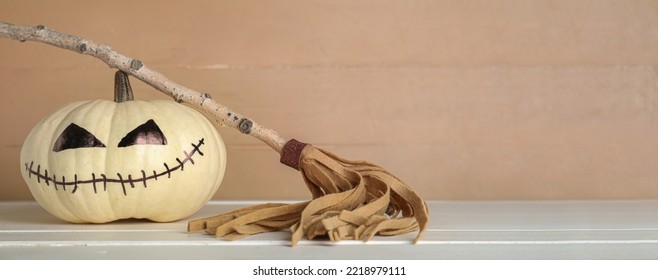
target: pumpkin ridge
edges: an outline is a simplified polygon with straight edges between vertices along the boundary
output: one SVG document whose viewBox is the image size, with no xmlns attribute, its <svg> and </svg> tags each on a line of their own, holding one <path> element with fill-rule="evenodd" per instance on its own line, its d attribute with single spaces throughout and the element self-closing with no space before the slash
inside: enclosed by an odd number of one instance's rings
<svg viewBox="0 0 658 280">
<path fill-rule="evenodd" d="M 190 146 L 194 147 L 190 153 L 184 150 L 183 153 L 185 156 L 183 160 L 176 158 L 178 165 L 170 168 L 166 163 L 164 163 L 165 171 L 158 173 L 153 169 L 153 174 L 147 177 L 145 171 L 141 170 L 142 177 L 133 178 L 131 174 L 128 174 L 127 179 L 124 179 L 121 173 L 117 173 L 118 178 L 109 178 L 104 174 L 100 174 L 100 178 L 97 178 L 95 172 L 91 174 L 92 179 L 88 180 L 78 180 L 78 175 L 74 174 L 74 181 L 66 181 L 65 176 L 62 176 L 62 181 L 57 181 L 54 173 L 52 178 L 48 176 L 48 170 L 44 169 L 42 175 L 41 170 L 41 165 L 38 164 L 36 170 L 34 170 L 34 160 L 29 163 L 24 163 L 25 169 L 30 179 L 34 174 L 39 184 L 43 178 L 45 181 L 47 187 L 51 181 L 52 182 L 56 191 L 59 190 L 56 185 L 60 185 L 65 192 L 66 190 L 66 185 L 73 186 L 74 187 L 71 193 L 75 193 L 79 185 L 88 184 L 92 184 L 94 189 L 94 193 L 97 193 L 97 189 L 96 184 L 103 182 L 103 191 L 107 191 L 107 183 L 120 183 L 124 193 L 127 197 L 127 193 L 125 184 L 128 183 L 133 189 L 136 182 L 141 182 L 146 189 L 147 185 L 146 182 L 151 179 L 157 180 L 158 177 L 166 174 L 169 179 L 172 172 L 179 169 L 183 171 L 183 165 L 189 161 L 194 164 L 192 157 L 197 153 L 201 156 L 205 156 L 203 152 L 201 152 L 200 147 L 205 144 L 204 142 L 204 138 L 201 138 L 196 145 L 192 142 Z"/>
</svg>

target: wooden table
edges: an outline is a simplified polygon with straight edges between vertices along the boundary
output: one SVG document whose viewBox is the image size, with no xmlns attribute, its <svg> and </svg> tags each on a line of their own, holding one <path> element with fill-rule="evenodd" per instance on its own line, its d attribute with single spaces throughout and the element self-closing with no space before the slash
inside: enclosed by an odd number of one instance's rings
<svg viewBox="0 0 658 280">
<path fill-rule="evenodd" d="M 327 240 L 304 240 L 295 247 L 290 247 L 289 232 L 267 233 L 232 242 L 219 240 L 202 233 L 186 233 L 186 220 L 170 223 L 156 223 L 141 221 L 123 221 L 99 225 L 79 225 L 62 222 L 52 217 L 34 202 L 0 202 L 0 259 L 260 259 L 485 259 L 658 259 L 658 200 L 639 201 L 432 201 L 428 203 L 431 213 L 431 226 L 417 245 L 412 244 L 415 233 L 393 237 L 376 237 L 368 243 L 357 241 L 342 241 L 334 244 Z M 250 201 L 212 201 L 192 218 L 211 215 L 258 202 Z"/>
</svg>

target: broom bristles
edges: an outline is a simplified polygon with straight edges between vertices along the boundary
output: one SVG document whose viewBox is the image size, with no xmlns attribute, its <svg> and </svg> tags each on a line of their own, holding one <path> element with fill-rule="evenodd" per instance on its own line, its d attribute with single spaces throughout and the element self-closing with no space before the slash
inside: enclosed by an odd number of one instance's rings
<svg viewBox="0 0 658 280">
<path fill-rule="evenodd" d="M 188 232 L 203 230 L 225 240 L 234 240 L 258 233 L 290 229 L 292 233 L 291 242 L 294 247 L 302 238 L 313 239 L 319 236 L 327 236 L 331 241 L 348 240 L 369 240 L 375 235 L 398 235 L 420 230 L 413 243 L 418 241 L 429 223 L 429 214 L 425 201 L 407 185 L 382 168 L 365 161 L 352 161 L 343 159 L 331 153 L 297 141 L 293 139 L 287 143 L 282 154 L 282 163 L 300 170 L 313 198 L 312 200 L 294 204 L 270 203 L 247 207 L 216 216 L 189 221 Z"/>
</svg>

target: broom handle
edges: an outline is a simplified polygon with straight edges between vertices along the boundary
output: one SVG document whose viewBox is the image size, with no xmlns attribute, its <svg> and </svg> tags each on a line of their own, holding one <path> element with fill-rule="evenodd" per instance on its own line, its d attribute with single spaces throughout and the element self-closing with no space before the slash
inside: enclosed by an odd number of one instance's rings
<svg viewBox="0 0 658 280">
<path fill-rule="evenodd" d="M 10 23 L 0 22 L 0 37 L 15 39 L 21 42 L 30 41 L 37 41 L 79 53 L 92 56 L 106 63 L 110 68 L 114 68 L 130 74 L 140 80 L 171 97 L 178 102 L 183 102 L 213 118 L 219 124 L 237 129 L 242 133 L 250 135 L 262 141 L 280 154 L 286 141 L 280 137 L 276 131 L 264 127 L 250 119 L 213 100 L 210 94 L 202 93 L 186 87 L 173 81 L 143 64 L 140 60 L 126 56 L 114 50 L 108 45 L 99 43 L 83 38 L 49 29 L 42 25 L 34 26 L 15 25 Z"/>
</svg>

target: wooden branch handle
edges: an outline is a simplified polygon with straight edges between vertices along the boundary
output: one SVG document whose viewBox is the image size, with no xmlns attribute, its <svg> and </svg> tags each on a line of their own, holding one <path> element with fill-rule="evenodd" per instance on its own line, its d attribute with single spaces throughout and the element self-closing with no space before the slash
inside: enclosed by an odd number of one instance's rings
<svg viewBox="0 0 658 280">
<path fill-rule="evenodd" d="M 30 41 L 40 42 L 79 53 L 92 56 L 104 62 L 110 67 L 126 72 L 149 85 L 171 97 L 178 102 L 183 102 L 213 118 L 213 120 L 223 125 L 237 129 L 241 132 L 252 136 L 262 141 L 280 153 L 286 141 L 280 137 L 276 131 L 264 127 L 250 119 L 213 100 L 210 94 L 196 91 L 175 82 L 148 67 L 140 60 L 126 56 L 114 50 L 108 45 L 99 43 L 80 37 L 52 30 L 42 25 L 34 26 L 26 26 L 0 22 L 0 37 L 10 38 L 21 42 Z"/>
</svg>

